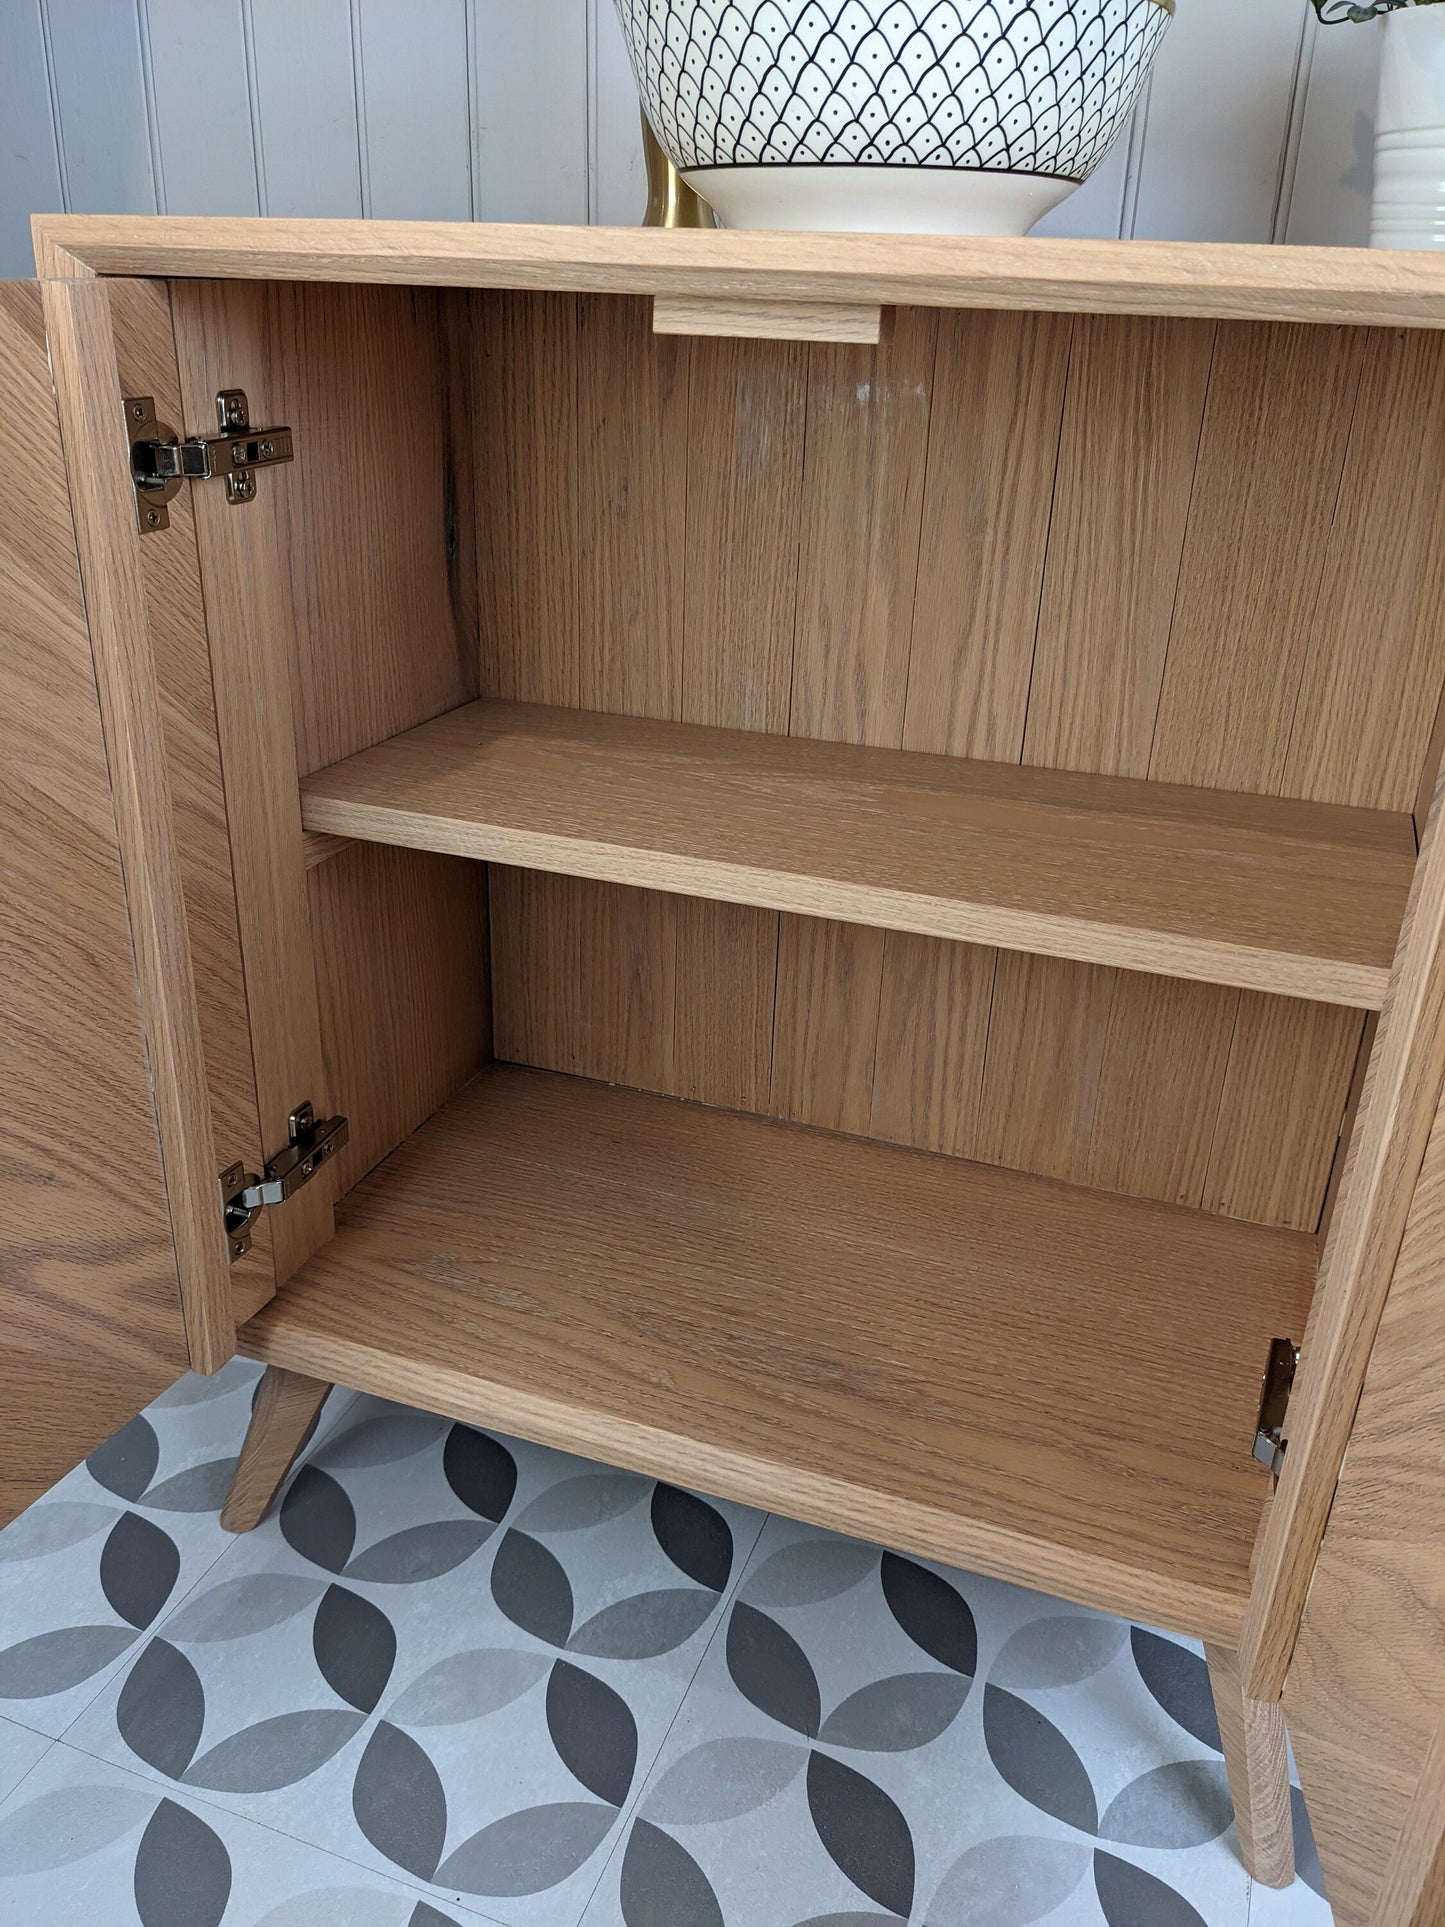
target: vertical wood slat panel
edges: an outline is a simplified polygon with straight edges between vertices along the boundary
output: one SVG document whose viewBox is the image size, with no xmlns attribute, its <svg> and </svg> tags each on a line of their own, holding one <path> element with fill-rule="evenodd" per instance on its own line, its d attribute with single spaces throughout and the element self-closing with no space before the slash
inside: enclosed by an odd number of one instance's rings
<svg viewBox="0 0 1445 1927">
<path fill-rule="evenodd" d="M 29 222 L 30 212 L 60 210 L 64 204 L 55 122 L 53 117 L 40 0 L 23 0 L 0 9 L 0 126 L 5 129 L 5 166 L 0 178 L 0 279 L 28 277 L 34 268 Z"/>
<path fill-rule="evenodd" d="M 1263 576 L 1283 536 L 1276 522 L 1239 511 L 1231 467 L 1260 431 L 1256 379 L 1277 375 L 1265 412 L 1270 453 L 1307 413 L 1298 329 L 1219 330 L 1225 378 L 1210 385 L 1212 325 L 1109 319 L 943 316 L 929 399 L 926 373 L 905 382 L 893 327 L 878 349 L 693 341 L 684 427 L 686 447 L 682 713 L 801 734 L 896 741 L 900 730 L 897 628 L 912 595 L 915 654 L 901 728 L 923 746 L 1144 774 L 1155 751 L 1154 709 L 1173 665 L 1165 637 L 1209 638 L 1210 624 L 1193 605 L 1199 583 L 1236 565 Z M 609 892 L 559 879 L 498 880 L 497 890 L 551 894 L 589 957 L 616 957 L 570 1013 L 538 1009 L 533 1028 L 545 1041 L 511 1055 L 1044 1171 L 1075 1181 L 1308 1225 L 1317 1218 L 1360 1018 L 1190 985 L 787 918 L 774 953 L 767 913 Z M 513 426 L 488 438 L 530 495 L 489 565 L 491 673 L 499 692 L 612 706 L 654 706 L 676 678 L 669 495 L 650 493 L 638 450 L 676 472 L 650 393 L 659 347 L 635 321 L 596 334 L 596 365 L 578 374 L 576 304 L 560 349 L 556 297 L 478 297 L 485 307 L 513 305 L 515 325 L 492 385 Z M 1230 744 L 1234 707 L 1249 713 L 1257 661 L 1279 639 L 1237 595 L 1222 629 L 1231 652 L 1195 676 L 1208 684 L 1206 727 Z M 1285 786 L 1286 749 L 1302 657 L 1239 757 L 1238 787 Z M 1304 491 L 1316 567 L 1349 526 L 1334 527 L 1347 432 L 1319 430 L 1314 492 Z M 638 381 L 633 426 L 597 442 L 568 508 L 558 508 L 558 477 L 607 406 L 593 391 Z M 581 543 L 611 573 L 653 569 L 652 583 L 600 582 L 595 592 L 549 559 L 568 545 L 541 532 L 581 514 Z M 585 661 L 599 635 L 648 639 L 632 664 Z M 1306 588 L 1285 584 L 1286 637 L 1315 610 Z M 534 942 L 498 933 L 499 985 Z M 495 489 L 482 533 L 506 527 L 517 505 Z M 877 396 L 912 399 L 883 432 Z M 1318 331 L 1315 353 L 1333 366 L 1340 338 Z M 1033 540 L 1033 579 L 1018 580 L 1020 544 Z M 920 462 L 927 419 L 922 503 L 908 466 Z M 530 351 L 523 316 L 547 317 Z M 499 1010 L 499 1038 L 525 1031 Z M 1418 574 L 1432 565 L 1428 544 L 1416 544 Z M 672 938 L 643 939 L 650 918 Z"/>
<path fill-rule="evenodd" d="M 262 212 L 272 216 L 358 217 L 364 212 L 350 0 L 311 0 L 299 7 L 291 0 L 250 0 L 249 21 L 264 203 Z"/>
<path fill-rule="evenodd" d="M 244 26 L 240 0 L 219 0 L 203 7 L 190 0 L 144 0 L 150 83 L 161 177 L 157 184 L 162 210 L 171 214 L 215 214 L 254 216 L 261 212 Z"/>
<path fill-rule="evenodd" d="M 1157 780 L 1268 794 L 1281 793 L 1292 721 L 1308 649 L 1343 471 L 1349 426 L 1360 380 L 1363 344 L 1357 330 L 1228 322 L 1219 328 L 1149 773 Z"/>
<path fill-rule="evenodd" d="M 1081 316 L 1075 323 L 1023 753 L 1025 763 L 1133 777 L 1147 772 L 1189 512 L 1215 340 L 1212 324 Z M 1051 1176 L 1197 1204 L 1203 1185 L 1237 999 L 1231 991 L 1072 964 L 1041 973 L 1009 961 L 994 999 L 1027 996 L 1028 1010 L 1005 1018 L 991 1044 L 990 1100 L 1011 1106 L 1007 1142 L 1046 1157 Z M 1039 1045 L 1070 1067 L 1067 1105 L 1055 1079 L 1033 1074 Z M 999 1059 L 1012 1022 L 1030 1039 L 1024 1060 Z"/>
<path fill-rule="evenodd" d="M 652 334 L 650 301 L 641 298 L 578 302 L 578 503 L 576 525 L 582 612 L 579 697 L 583 707 L 673 720 L 681 714 L 689 346 L 686 341 Z M 677 916 L 675 899 L 652 891 L 598 889 L 589 900 L 583 1004 L 602 999 L 589 1072 L 614 1082 L 667 1091 L 677 1087 L 674 1030 Z M 619 365 L 630 371 L 626 383 L 615 379 Z"/>
<path fill-rule="evenodd" d="M 1445 636 L 1438 615 L 1445 597 L 1445 444 L 1445 342 L 1431 332 L 1392 332 L 1364 336 L 1364 363 L 1335 515 L 1337 538 L 1330 545 L 1292 728 L 1283 782 L 1284 794 L 1380 809 L 1411 811 L 1445 673 Z"/>
<path fill-rule="evenodd" d="M 916 588 L 937 319 L 923 310 L 890 312 L 877 347 L 814 345 L 809 353 L 806 459 L 803 472 L 797 610 L 792 666 L 789 734 L 896 748 L 902 740 L 909 675 L 909 635 Z M 874 1073 L 887 935 L 879 930 L 788 916 L 780 923 L 771 1107 L 780 1116 L 860 1133 L 869 1132 L 874 1110 Z"/>
</svg>

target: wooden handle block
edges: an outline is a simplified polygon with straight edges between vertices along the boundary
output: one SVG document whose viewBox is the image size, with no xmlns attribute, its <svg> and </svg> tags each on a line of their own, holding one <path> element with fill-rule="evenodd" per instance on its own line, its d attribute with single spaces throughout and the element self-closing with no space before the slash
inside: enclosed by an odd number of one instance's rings
<svg viewBox="0 0 1445 1927">
<path fill-rule="evenodd" d="M 766 298 L 656 295 L 653 308 L 653 333 L 877 344 L 880 335 L 881 311 L 880 305 L 776 300 Z"/>
</svg>

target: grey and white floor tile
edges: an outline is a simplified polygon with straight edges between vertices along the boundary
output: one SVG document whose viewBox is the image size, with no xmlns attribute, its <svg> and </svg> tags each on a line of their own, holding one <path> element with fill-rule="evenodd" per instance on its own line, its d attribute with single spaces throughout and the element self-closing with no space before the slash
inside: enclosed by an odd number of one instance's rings
<svg viewBox="0 0 1445 1927">
<path fill-rule="evenodd" d="M 279 1504 L 255 1533 L 232 1539 L 214 1517 L 245 1422 L 254 1368 L 233 1365 L 211 1382 L 187 1379 L 0 1536 L 0 1884 L 0 1919 L 40 1927 L 51 1921 L 432 1927 L 439 1919 L 531 1927 L 1021 1927 L 1330 1927 L 1301 1806 L 1301 1878 L 1283 1895 L 1253 1890 L 1240 1863 L 1203 1659 L 1188 1643 L 1016 1589 L 370 1399 L 334 1395 Z"/>
</svg>

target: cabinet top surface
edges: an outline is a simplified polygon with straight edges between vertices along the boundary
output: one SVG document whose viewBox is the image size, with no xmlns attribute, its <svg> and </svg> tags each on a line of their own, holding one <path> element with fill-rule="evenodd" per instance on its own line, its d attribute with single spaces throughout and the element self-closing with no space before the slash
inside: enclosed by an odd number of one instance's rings
<svg viewBox="0 0 1445 1927">
<path fill-rule="evenodd" d="M 40 214 L 32 222 L 38 273 L 44 278 L 108 275 L 322 280 L 646 294 L 742 295 L 748 298 L 1150 314 L 1445 328 L 1445 256 L 1439 253 L 1240 244 L 852 234 L 845 235 L 357 220 Z"/>
</svg>

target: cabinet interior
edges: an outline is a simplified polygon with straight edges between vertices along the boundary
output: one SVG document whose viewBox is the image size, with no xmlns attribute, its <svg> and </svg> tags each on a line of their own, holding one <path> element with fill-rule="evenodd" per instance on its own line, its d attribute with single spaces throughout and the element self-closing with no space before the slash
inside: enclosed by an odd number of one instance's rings
<svg viewBox="0 0 1445 1927">
<path fill-rule="evenodd" d="M 1439 746 L 1443 340 L 1431 331 L 978 310 L 886 309 L 879 346 L 655 336 L 644 297 L 178 279 L 169 290 L 184 419 L 203 422 L 223 385 L 294 430 L 298 457 L 240 510 L 202 491 L 194 508 L 233 849 L 246 980 L 263 1134 L 277 1134 L 310 1035 L 330 1106 L 351 1119 L 328 1210 L 276 1251 L 280 1293 L 239 1335 L 254 1355 L 397 1397 L 443 1386 L 452 1411 L 1228 1642 L 1237 1636 L 1269 1477 L 1248 1451 L 1269 1339 L 1303 1336 L 1320 1233 L 1399 929 Z M 303 942 L 316 996 L 275 966 Z M 248 706 L 266 677 L 268 726 Z"/>
</svg>

